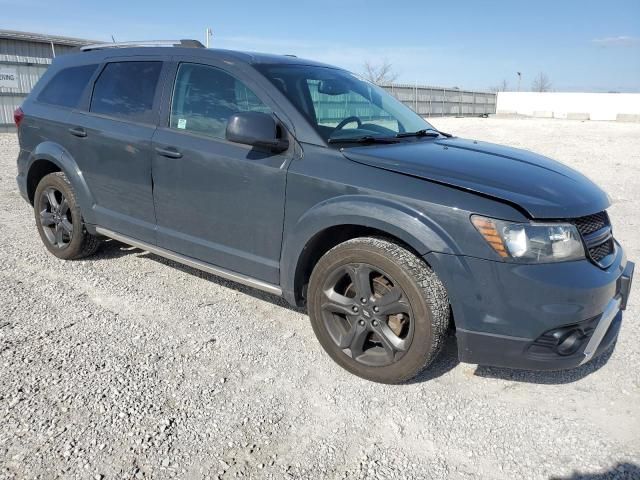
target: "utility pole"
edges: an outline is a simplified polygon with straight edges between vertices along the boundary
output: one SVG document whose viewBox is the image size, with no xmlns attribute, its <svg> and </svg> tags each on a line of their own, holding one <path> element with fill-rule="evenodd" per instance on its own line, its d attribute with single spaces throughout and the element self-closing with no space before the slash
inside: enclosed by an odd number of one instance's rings
<svg viewBox="0 0 640 480">
<path fill-rule="evenodd" d="M 205 33 L 205 42 L 206 48 L 209 48 L 210 46 L 210 39 L 213 35 L 213 32 L 211 28 L 209 27 L 207 27 Z"/>
<path fill-rule="evenodd" d="M 518 78 L 518 89 L 517 87 L 518 92 L 520 91 L 521 81 L 521 74 L 522 76 L 521 72 L 517 72 Z"/>
</svg>

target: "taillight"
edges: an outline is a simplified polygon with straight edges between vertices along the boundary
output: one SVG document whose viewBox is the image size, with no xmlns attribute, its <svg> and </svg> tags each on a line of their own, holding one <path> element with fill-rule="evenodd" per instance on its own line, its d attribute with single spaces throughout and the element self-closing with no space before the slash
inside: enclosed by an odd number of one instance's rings
<svg viewBox="0 0 640 480">
<path fill-rule="evenodd" d="M 22 121 L 24 117 L 24 113 L 22 109 L 19 106 L 14 112 L 14 122 L 17 128 L 18 127 Z"/>
</svg>

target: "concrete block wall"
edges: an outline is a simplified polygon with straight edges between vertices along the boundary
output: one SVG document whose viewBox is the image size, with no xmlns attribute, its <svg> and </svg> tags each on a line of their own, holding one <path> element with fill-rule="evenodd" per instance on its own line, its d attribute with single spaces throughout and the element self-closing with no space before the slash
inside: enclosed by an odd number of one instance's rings
<svg viewBox="0 0 640 480">
<path fill-rule="evenodd" d="M 497 99 L 497 114 L 515 114 L 543 118 L 557 118 L 583 120 L 633 121 L 640 121 L 640 94 L 626 93 L 584 93 L 562 92 L 499 92 Z"/>
</svg>

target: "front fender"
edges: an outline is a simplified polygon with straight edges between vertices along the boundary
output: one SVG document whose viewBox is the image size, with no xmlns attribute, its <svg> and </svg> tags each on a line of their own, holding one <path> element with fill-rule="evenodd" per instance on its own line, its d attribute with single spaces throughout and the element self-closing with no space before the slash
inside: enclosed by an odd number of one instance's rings
<svg viewBox="0 0 640 480">
<path fill-rule="evenodd" d="M 73 188 L 79 205 L 86 223 L 95 223 L 93 216 L 93 205 L 95 203 L 82 172 L 77 163 L 68 151 L 58 144 L 50 141 L 46 141 L 37 145 L 37 147 L 31 151 L 25 171 L 27 172 L 27 179 L 32 167 L 37 161 L 48 161 L 56 165 L 61 171 L 65 173 Z"/>
<path fill-rule="evenodd" d="M 299 261 L 306 246 L 316 235 L 329 228 L 344 225 L 367 227 L 382 231 L 401 240 L 410 246 L 420 255 L 435 252 L 453 254 L 460 253 L 455 241 L 437 224 L 426 214 L 393 200 L 365 195 L 346 195 L 323 201 L 310 209 L 294 224 L 288 227 L 285 233 L 281 259 L 281 284 L 285 297 L 290 301 L 295 301 L 295 279 Z"/>
</svg>

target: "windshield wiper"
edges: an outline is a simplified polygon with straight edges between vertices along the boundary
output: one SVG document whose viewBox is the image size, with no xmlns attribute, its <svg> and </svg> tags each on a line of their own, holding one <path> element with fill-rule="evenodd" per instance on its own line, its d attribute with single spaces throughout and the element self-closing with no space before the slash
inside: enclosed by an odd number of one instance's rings
<svg viewBox="0 0 640 480">
<path fill-rule="evenodd" d="M 394 138 L 380 137 L 376 137 L 369 135 L 366 136 L 349 138 L 329 138 L 327 143 L 349 143 L 368 144 L 375 143 L 388 144 L 397 143 L 397 140 Z"/>
<path fill-rule="evenodd" d="M 426 128 L 428 129 L 423 129 L 413 132 L 403 132 L 396 134 L 396 138 L 413 137 L 422 137 L 426 136 L 437 137 L 440 135 L 450 138 L 453 136 L 451 134 L 439 131 L 433 128 Z"/>
</svg>

